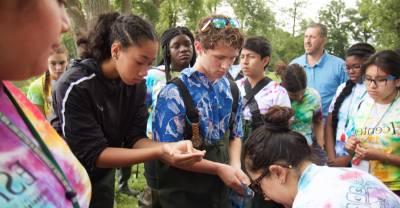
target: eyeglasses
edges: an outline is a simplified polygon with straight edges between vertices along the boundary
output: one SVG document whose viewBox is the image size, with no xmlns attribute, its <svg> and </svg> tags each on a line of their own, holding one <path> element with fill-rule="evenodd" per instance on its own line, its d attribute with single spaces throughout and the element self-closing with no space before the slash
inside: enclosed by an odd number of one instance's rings
<svg viewBox="0 0 400 208">
<path fill-rule="evenodd" d="M 352 64 L 354 65 L 349 66 L 351 65 L 346 65 L 345 67 L 347 71 L 351 71 L 353 68 L 354 71 L 358 70 L 357 71 L 361 69 L 362 65 L 360 64 Z"/>
<path fill-rule="evenodd" d="M 264 177 L 268 175 L 269 171 L 269 167 L 267 168 L 266 168 L 260 176 L 250 183 L 249 187 L 256 193 L 265 195 L 262 190 L 260 185 L 261 181 Z M 277 164 L 272 164 L 274 165 L 278 165 L 282 167 L 290 169 L 293 168 L 291 165 Z"/>
<path fill-rule="evenodd" d="M 212 18 L 207 21 L 201 29 L 200 31 L 203 32 L 207 31 L 207 27 L 208 29 L 211 23 L 212 24 L 214 28 L 221 29 L 226 27 L 229 26 L 233 28 L 239 28 L 240 26 L 240 24 L 238 20 L 232 18 L 228 18 L 216 17 L 217 18 Z"/>
<path fill-rule="evenodd" d="M 391 75 L 390 75 L 385 78 L 381 79 L 373 79 L 369 77 L 365 77 L 364 80 L 364 82 L 366 86 L 370 86 L 371 84 L 371 82 L 372 84 L 373 82 L 376 87 L 381 87 L 386 86 L 388 80 L 389 81 L 396 80 L 397 78 Z"/>
</svg>

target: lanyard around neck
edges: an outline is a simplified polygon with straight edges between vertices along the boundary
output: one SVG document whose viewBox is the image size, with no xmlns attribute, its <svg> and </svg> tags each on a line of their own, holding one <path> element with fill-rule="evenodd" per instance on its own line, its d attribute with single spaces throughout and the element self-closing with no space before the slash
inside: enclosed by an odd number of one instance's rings
<svg viewBox="0 0 400 208">
<path fill-rule="evenodd" d="M 4 85 L 4 90 L 10 99 L 20 115 L 29 129 L 32 134 L 33 138 L 38 142 L 38 145 L 34 143 L 31 139 L 12 122 L 4 113 L 0 112 L 0 122 L 6 126 L 26 145 L 45 163 L 52 173 L 61 183 L 65 190 L 65 194 L 66 198 L 72 202 L 74 208 L 78 208 L 80 207 L 76 196 L 76 192 L 70 184 L 64 173 L 58 164 L 50 151 L 32 124 L 19 106 L 17 102 L 5 86 Z"/>
</svg>

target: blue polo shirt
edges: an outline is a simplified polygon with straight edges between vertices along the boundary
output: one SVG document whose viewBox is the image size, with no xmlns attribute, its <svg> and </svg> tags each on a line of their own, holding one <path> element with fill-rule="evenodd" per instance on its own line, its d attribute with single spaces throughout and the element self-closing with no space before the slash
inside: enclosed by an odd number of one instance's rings
<svg viewBox="0 0 400 208">
<path fill-rule="evenodd" d="M 347 74 L 345 70 L 345 62 L 340 58 L 329 54 L 325 51 L 319 61 L 312 67 L 307 63 L 306 54 L 303 55 L 293 60 L 290 64 L 295 63 L 301 65 L 304 69 L 306 73 L 307 77 L 307 86 L 316 89 L 319 93 L 321 97 L 322 105 L 323 116 L 326 118 L 328 114 L 328 109 L 332 99 L 334 96 L 339 85 L 344 82 L 348 80 Z"/>
</svg>

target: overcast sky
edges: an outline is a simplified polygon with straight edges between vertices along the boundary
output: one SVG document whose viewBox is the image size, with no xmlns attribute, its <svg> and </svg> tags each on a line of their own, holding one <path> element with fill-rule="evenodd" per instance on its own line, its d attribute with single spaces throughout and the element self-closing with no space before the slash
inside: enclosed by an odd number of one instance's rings
<svg viewBox="0 0 400 208">
<path fill-rule="evenodd" d="M 272 4 L 268 3 L 267 5 L 271 6 L 271 9 L 275 14 L 276 21 L 280 24 L 278 25 L 283 28 L 289 32 L 291 31 L 292 23 L 288 21 L 291 19 L 285 14 L 284 10 L 292 7 L 294 0 L 269 0 Z M 306 0 L 304 5 L 300 11 L 302 19 L 310 19 L 314 21 L 318 21 L 318 13 L 320 9 L 326 6 L 329 2 L 329 0 Z M 217 13 L 226 14 L 232 16 L 234 15 L 233 9 L 226 2 L 217 9 Z M 355 8 L 357 0 L 345 0 L 346 7 L 350 8 L 351 7 Z"/>
</svg>

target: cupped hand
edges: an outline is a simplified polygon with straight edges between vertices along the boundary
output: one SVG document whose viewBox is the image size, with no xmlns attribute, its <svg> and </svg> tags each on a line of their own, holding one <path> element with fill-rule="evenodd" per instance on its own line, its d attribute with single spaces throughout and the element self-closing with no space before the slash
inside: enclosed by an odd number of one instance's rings
<svg viewBox="0 0 400 208">
<path fill-rule="evenodd" d="M 200 162 L 203 158 L 205 154 L 205 151 L 201 151 L 194 148 L 193 147 L 191 141 L 187 140 L 183 140 L 183 141 L 168 143 L 163 144 L 162 149 L 163 150 L 162 157 L 163 160 L 171 165 L 176 166 L 188 166 L 192 165 L 197 162 Z"/>
</svg>

